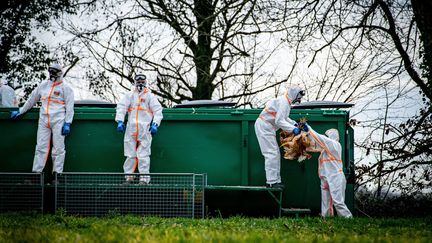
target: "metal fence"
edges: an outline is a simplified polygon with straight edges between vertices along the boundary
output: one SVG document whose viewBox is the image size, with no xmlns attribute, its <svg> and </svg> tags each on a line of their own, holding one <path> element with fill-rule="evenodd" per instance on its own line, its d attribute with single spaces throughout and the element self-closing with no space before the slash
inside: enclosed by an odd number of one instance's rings
<svg viewBox="0 0 432 243">
<path fill-rule="evenodd" d="M 64 173 L 56 175 L 55 200 L 55 205 L 56 211 L 62 209 L 69 214 L 92 216 L 101 216 L 111 214 L 132 214 L 150 216 L 173 217 L 183 217 L 200 218 L 204 217 L 204 190 L 206 183 L 206 174 L 171 173 L 130 174 L 116 173 Z M 151 178 L 149 183 L 141 183 L 140 178 L 147 178 Z M 134 179 L 128 183 L 127 178 Z"/>
<path fill-rule="evenodd" d="M 0 212 L 21 211 L 26 211 L 43 212 L 44 186 L 44 178 L 43 173 L 0 173 Z"/>
</svg>

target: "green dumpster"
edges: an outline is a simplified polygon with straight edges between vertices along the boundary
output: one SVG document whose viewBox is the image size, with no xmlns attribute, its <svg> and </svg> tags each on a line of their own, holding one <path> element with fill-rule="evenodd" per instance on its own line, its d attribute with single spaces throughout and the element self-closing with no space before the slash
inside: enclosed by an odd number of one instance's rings
<svg viewBox="0 0 432 243">
<path fill-rule="evenodd" d="M 260 113 L 259 109 L 171 108 L 163 111 L 164 118 L 159 131 L 153 140 L 150 172 L 155 173 L 207 173 L 207 184 L 212 185 L 237 186 L 265 186 L 264 160 L 259 148 L 254 129 L 254 123 Z M 122 172 L 123 159 L 123 134 L 116 133 L 115 108 L 76 107 L 71 133 L 66 140 L 66 156 L 64 172 Z M 0 108 L 0 172 L 31 172 L 36 139 L 37 122 L 39 109 L 34 108 L 15 122 L 9 119 L 11 108 Z M 318 154 L 314 154 L 312 159 L 300 162 L 281 159 L 281 176 L 286 187 L 283 192 L 283 208 L 306 208 L 317 214 L 320 209 L 320 188 L 318 174 Z M 341 143 L 344 147 L 343 158 L 346 175 L 348 179 L 346 198 L 347 205 L 352 211 L 354 206 L 354 194 L 353 190 L 354 174 L 352 169 L 353 153 L 353 130 L 348 126 L 349 112 L 345 110 L 327 109 L 292 109 L 291 118 L 297 120 L 305 116 L 309 123 L 316 131 L 321 133 L 330 128 L 336 128 L 340 131 Z M 218 190 L 206 195 L 205 202 L 210 213 L 215 212 L 224 215 L 231 214 L 266 215 L 270 213 L 276 213 L 274 200 L 265 192 L 237 191 L 222 191 Z M 51 173 L 51 160 L 50 158 L 44 171 L 48 181 Z"/>
</svg>

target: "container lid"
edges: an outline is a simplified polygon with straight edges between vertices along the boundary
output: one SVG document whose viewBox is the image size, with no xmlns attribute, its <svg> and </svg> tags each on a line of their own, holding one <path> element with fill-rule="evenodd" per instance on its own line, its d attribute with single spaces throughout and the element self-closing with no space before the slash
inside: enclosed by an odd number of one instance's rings
<svg viewBox="0 0 432 243">
<path fill-rule="evenodd" d="M 310 101 L 308 102 L 300 103 L 300 104 L 292 106 L 292 109 L 311 109 L 318 108 L 316 109 L 329 108 L 350 108 L 354 106 L 354 104 L 346 103 L 342 102 L 330 101 Z"/>
<path fill-rule="evenodd" d="M 74 107 L 97 107 L 112 108 L 116 107 L 116 104 L 107 101 L 99 100 L 75 100 L 74 105 Z"/>
<path fill-rule="evenodd" d="M 181 104 L 178 104 L 173 107 L 176 108 L 189 108 L 208 107 L 231 107 L 237 104 L 235 102 L 231 102 L 216 100 L 193 100 L 191 101 L 187 101 Z"/>
</svg>

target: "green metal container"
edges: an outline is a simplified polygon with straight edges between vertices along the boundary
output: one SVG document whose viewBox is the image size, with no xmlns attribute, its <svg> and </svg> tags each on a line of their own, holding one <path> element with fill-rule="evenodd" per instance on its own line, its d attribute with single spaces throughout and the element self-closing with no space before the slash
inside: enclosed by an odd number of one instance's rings
<svg viewBox="0 0 432 243">
<path fill-rule="evenodd" d="M 153 139 L 150 172 L 155 173 L 207 173 L 208 185 L 222 185 L 265 186 L 264 159 L 261 154 L 254 130 L 254 124 L 261 110 L 254 109 L 238 109 L 179 108 L 163 110 L 164 117 L 158 133 Z M 122 166 L 125 159 L 123 155 L 123 134 L 116 132 L 115 108 L 92 108 L 76 107 L 71 133 L 66 140 L 66 156 L 64 172 L 123 172 Z M 39 109 L 35 108 L 17 120 L 10 120 L 10 108 L 0 108 L 0 172 L 31 172 L 36 139 L 37 122 Z M 309 208 L 314 212 L 320 212 L 320 182 L 317 174 L 318 166 L 318 154 L 314 154 L 312 159 L 300 162 L 281 159 L 281 172 L 282 180 L 286 187 L 283 193 L 283 207 Z M 353 130 L 348 126 L 349 112 L 344 110 L 315 109 L 309 110 L 292 109 L 290 118 L 297 120 L 305 116 L 309 123 L 317 132 L 322 133 L 330 128 L 337 128 L 340 133 L 340 141 L 344 148 L 343 159 L 348 180 L 346 195 L 347 206 L 352 210 L 354 206 L 354 194 L 353 189 L 354 173 L 350 166 L 353 160 Z M 205 196 L 209 209 L 223 213 L 242 213 L 274 211 L 275 204 L 266 192 L 224 192 L 219 191 Z M 49 178 L 51 167 L 51 159 L 44 170 Z"/>
</svg>

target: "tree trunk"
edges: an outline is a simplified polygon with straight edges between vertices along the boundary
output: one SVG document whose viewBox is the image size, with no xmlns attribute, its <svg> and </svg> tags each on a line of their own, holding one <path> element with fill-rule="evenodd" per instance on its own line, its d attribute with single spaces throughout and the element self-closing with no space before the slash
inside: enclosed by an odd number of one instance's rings
<svg viewBox="0 0 432 243">
<path fill-rule="evenodd" d="M 197 47 L 194 55 L 195 69 L 196 67 L 197 82 L 196 86 L 192 91 L 192 97 L 194 100 L 199 99 L 211 99 L 214 88 L 210 75 L 211 75 L 211 64 L 212 60 L 213 52 L 211 45 L 211 41 L 212 27 L 214 20 L 214 12 L 215 8 L 212 4 L 211 0 L 195 0 L 195 5 L 194 12 L 197 22 L 198 38 Z"/>
<path fill-rule="evenodd" d="M 427 88 L 430 95 L 432 92 L 432 16 L 430 13 L 432 10 L 432 1 L 424 0 L 411 0 L 415 21 L 420 32 L 420 38 L 423 46 L 422 57 L 423 59 L 422 68 L 424 72 L 424 76 L 427 80 Z"/>
</svg>

